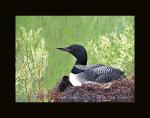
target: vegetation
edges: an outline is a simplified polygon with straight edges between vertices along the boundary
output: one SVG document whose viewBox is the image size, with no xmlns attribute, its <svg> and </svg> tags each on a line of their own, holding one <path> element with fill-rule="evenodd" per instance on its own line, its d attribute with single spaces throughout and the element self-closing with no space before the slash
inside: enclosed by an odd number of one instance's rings
<svg viewBox="0 0 150 118">
<path fill-rule="evenodd" d="M 37 98 L 40 95 L 46 94 L 48 90 L 53 88 L 58 80 L 64 75 L 68 75 L 74 63 L 75 59 L 69 54 L 60 52 L 55 49 L 58 47 L 65 47 L 75 43 L 83 45 L 87 49 L 88 57 L 88 64 L 100 63 L 109 65 L 115 67 L 119 68 L 124 71 L 127 76 L 134 72 L 134 16 L 17 16 L 16 19 L 16 102 L 32 102 L 39 101 Z M 47 99 L 42 99 L 41 101 L 47 101 Z"/>
<path fill-rule="evenodd" d="M 48 54 L 44 47 L 45 47 L 45 42 L 43 38 L 41 38 L 39 34 L 41 29 L 39 29 L 35 32 L 34 33 L 31 29 L 29 32 L 29 33 L 22 27 L 19 29 L 23 32 L 19 34 L 17 34 L 16 41 L 16 81 L 16 90 L 17 100 L 21 99 L 26 98 L 26 100 L 31 101 L 36 100 L 34 96 L 36 91 L 39 90 L 39 92 L 42 88 L 42 84 L 47 67 L 48 63 L 47 56 L 48 58 Z"/>
</svg>

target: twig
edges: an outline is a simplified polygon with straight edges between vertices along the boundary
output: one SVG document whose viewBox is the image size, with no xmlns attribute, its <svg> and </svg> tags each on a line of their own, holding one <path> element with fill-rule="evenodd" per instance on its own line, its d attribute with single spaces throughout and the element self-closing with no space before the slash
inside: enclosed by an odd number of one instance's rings
<svg viewBox="0 0 150 118">
<path fill-rule="evenodd" d="M 25 84 L 26 96 L 28 100 L 29 102 L 30 100 L 30 96 L 28 92 L 27 87 L 26 78 L 24 81 Z"/>
<path fill-rule="evenodd" d="M 28 57 L 29 59 L 28 53 L 26 45 L 25 48 L 26 50 L 27 54 L 26 52 L 27 60 L 27 64 L 26 64 L 29 70 L 30 76 L 31 74 L 32 79 L 34 79 L 33 75 L 32 74 L 31 70 L 29 66 L 29 64 Z"/>
</svg>

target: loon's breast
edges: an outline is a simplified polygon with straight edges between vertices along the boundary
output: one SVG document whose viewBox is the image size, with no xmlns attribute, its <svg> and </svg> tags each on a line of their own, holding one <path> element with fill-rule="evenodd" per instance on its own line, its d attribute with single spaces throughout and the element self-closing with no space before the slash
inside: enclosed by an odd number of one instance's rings
<svg viewBox="0 0 150 118">
<path fill-rule="evenodd" d="M 73 86 L 81 86 L 82 84 L 82 82 L 78 76 L 78 74 L 76 74 L 70 73 L 69 78 L 70 83 L 71 82 Z"/>
<path fill-rule="evenodd" d="M 94 83 L 98 83 L 93 81 L 94 76 L 93 75 L 85 74 L 85 72 L 80 72 L 82 73 L 76 74 L 70 73 L 69 78 L 69 80 L 73 86 L 81 86 L 83 84 Z"/>
</svg>

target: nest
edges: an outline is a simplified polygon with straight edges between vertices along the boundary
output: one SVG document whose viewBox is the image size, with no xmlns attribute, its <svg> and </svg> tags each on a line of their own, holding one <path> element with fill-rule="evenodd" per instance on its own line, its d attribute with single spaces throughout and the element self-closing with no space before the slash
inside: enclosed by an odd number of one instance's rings
<svg viewBox="0 0 150 118">
<path fill-rule="evenodd" d="M 88 84 L 84 84 L 81 86 L 80 87 L 76 86 L 72 86 L 68 79 L 68 76 L 64 76 L 57 84 L 55 88 L 51 91 L 49 91 L 50 101 L 57 102 L 134 102 L 134 79 L 132 76 L 131 79 L 115 80 L 108 83 L 104 83 L 102 84 L 98 83 L 94 84 L 90 83 Z"/>
</svg>

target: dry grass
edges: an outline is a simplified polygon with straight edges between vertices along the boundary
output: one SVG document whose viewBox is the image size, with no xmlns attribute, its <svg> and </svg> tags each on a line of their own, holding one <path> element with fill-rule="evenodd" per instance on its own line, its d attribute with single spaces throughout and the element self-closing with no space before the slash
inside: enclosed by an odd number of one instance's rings
<svg viewBox="0 0 150 118">
<path fill-rule="evenodd" d="M 70 86 L 66 88 L 63 92 L 59 91 L 59 89 L 55 89 L 49 93 L 49 95 L 51 99 L 51 101 L 56 102 L 134 102 L 135 98 L 134 97 L 134 88 L 135 90 L 133 75 L 131 79 L 118 80 L 112 81 L 108 83 L 104 84 L 87 84 L 80 87 Z"/>
</svg>

